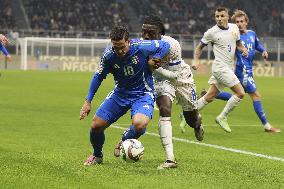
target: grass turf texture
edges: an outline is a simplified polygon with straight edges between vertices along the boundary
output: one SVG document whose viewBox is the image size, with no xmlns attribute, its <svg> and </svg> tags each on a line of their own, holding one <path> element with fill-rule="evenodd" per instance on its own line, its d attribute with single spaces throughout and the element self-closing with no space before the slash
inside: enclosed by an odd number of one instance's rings
<svg viewBox="0 0 284 189">
<path fill-rule="evenodd" d="M 164 161 L 164 153 L 158 137 L 146 135 L 140 138 L 145 147 L 144 159 L 137 163 L 131 164 L 113 156 L 113 148 L 121 136 L 122 130 L 111 128 L 106 129 L 106 141 L 104 147 L 104 164 L 96 166 L 86 167 L 82 164 L 91 152 L 91 147 L 89 143 L 89 129 L 92 116 L 96 109 L 104 99 L 113 86 L 112 78 L 108 77 L 103 83 L 94 99 L 92 112 L 86 120 L 79 121 L 79 112 L 88 89 L 92 73 L 28 71 L 2 71 L 0 81 L 0 188 L 284 188 L 284 162 L 276 161 L 243 154 L 239 154 L 207 147 L 175 141 L 174 146 L 175 153 L 178 160 L 178 169 L 157 171 L 157 166 Z M 214 120 L 226 103 L 222 101 L 216 101 L 205 108 L 202 112 L 205 129 L 205 138 L 202 142 L 284 158 L 284 145 L 283 134 L 272 134 L 264 132 L 260 122 L 254 112 L 250 98 L 247 95 L 240 105 L 234 111 L 228 119 L 232 126 L 232 133 L 226 133 L 215 124 Z M 256 82 L 263 97 L 263 104 L 269 121 L 274 125 L 284 130 L 283 105 L 284 107 L 283 88 L 284 78 L 256 78 Z M 174 136 L 191 140 L 195 140 L 193 130 L 188 128 L 186 133 L 182 134 L 178 128 L 180 107 L 174 105 L 172 113 Z M 148 127 L 148 132 L 157 133 L 158 112 L 155 110 L 153 119 Z M 196 81 L 199 92 L 203 87 L 207 88 L 207 76 L 197 76 Z M 118 121 L 116 125 L 131 123 L 129 113 Z"/>
</svg>

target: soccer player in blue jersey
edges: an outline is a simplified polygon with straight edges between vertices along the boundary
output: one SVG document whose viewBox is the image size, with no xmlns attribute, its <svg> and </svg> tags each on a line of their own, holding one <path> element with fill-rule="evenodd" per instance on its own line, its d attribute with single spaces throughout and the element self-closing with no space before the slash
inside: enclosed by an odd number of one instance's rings
<svg viewBox="0 0 284 189">
<path fill-rule="evenodd" d="M 93 148 L 93 152 L 85 162 L 84 165 L 100 164 L 103 160 L 103 155 L 102 150 L 105 138 L 104 131 L 106 128 L 116 121 L 130 109 L 131 111 L 132 124 L 126 135 L 124 135 L 124 139 L 133 138 L 137 138 L 144 134 L 146 127 L 151 119 L 154 105 L 154 90 L 152 72 L 161 61 L 160 60 L 166 56 L 170 48 L 169 44 L 163 41 L 157 40 L 152 41 L 148 40 L 130 40 L 128 30 L 122 26 L 116 26 L 111 30 L 110 37 L 113 46 L 106 48 L 101 58 L 101 62 L 91 82 L 91 85 L 87 96 L 80 113 L 80 119 L 84 119 L 89 113 L 91 109 L 91 102 L 103 79 L 105 79 L 108 73 L 112 73 L 114 77 L 115 83 L 114 89 L 107 97 L 97 110 L 95 115 L 93 118 L 90 133 L 90 141 Z"/>
<path fill-rule="evenodd" d="M 2 34 L 0 34 L 0 50 L 6 57 L 9 62 L 11 61 L 11 57 L 9 53 L 5 47 L 5 46 L 9 44 L 9 41 L 7 37 Z M 0 72 L 0 78 L 2 74 Z"/>
<path fill-rule="evenodd" d="M 6 56 L 9 61 L 11 60 L 11 57 L 9 53 L 5 47 L 5 46 L 9 44 L 9 41 L 7 37 L 2 34 L 0 34 L 0 51 L 2 51 L 5 56 Z"/>
</svg>

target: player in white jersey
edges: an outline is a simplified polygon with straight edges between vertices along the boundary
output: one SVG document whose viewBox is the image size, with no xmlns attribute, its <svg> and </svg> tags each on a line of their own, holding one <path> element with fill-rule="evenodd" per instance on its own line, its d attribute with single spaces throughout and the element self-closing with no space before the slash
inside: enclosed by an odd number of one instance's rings
<svg viewBox="0 0 284 189">
<path fill-rule="evenodd" d="M 165 30 L 162 21 L 158 16 L 152 15 L 145 18 L 142 28 L 142 35 L 143 39 L 160 39 L 170 43 L 170 51 L 168 59 L 162 64 L 160 68 L 154 71 L 155 91 L 156 101 L 160 112 L 159 131 L 162 145 L 164 148 L 166 156 L 166 161 L 157 168 L 159 169 L 170 168 L 174 168 L 177 166 L 173 150 L 172 136 L 171 113 L 172 103 L 175 98 L 182 107 L 184 116 L 188 125 L 194 129 L 196 139 L 202 142 L 204 132 L 199 115 L 197 107 L 196 88 L 190 66 L 184 62 L 181 56 L 181 48 L 179 42 L 173 38 L 165 35 Z"/>
<path fill-rule="evenodd" d="M 240 35 L 238 27 L 234 24 L 228 23 L 229 18 L 228 9 L 224 7 L 218 7 L 215 12 L 215 17 L 216 25 L 209 29 L 205 32 L 200 44 L 196 47 L 194 55 L 193 66 L 194 70 L 198 68 L 199 60 L 203 48 L 210 43 L 213 45 L 213 50 L 215 57 L 215 59 L 212 65 L 212 75 L 208 82 L 210 86 L 206 94 L 198 100 L 198 109 L 201 110 L 204 106 L 213 101 L 220 91 L 222 91 L 224 87 L 228 87 L 235 93 L 228 101 L 222 112 L 216 118 L 216 123 L 220 125 L 226 132 L 232 132 L 228 124 L 227 119 L 228 114 L 238 105 L 245 94 L 244 90 L 239 80 L 234 73 L 233 69 L 234 65 L 234 58 L 236 47 L 244 56 L 248 56 L 248 51 L 243 45 L 240 40 Z"/>
</svg>

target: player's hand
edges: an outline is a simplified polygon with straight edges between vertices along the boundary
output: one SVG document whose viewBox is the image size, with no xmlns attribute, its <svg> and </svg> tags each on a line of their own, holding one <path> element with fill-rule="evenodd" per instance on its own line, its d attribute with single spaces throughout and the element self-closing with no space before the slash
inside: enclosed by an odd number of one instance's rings
<svg viewBox="0 0 284 189">
<path fill-rule="evenodd" d="M 86 100 L 83 105 L 80 112 L 80 120 L 84 119 L 89 114 L 91 110 L 91 103 Z"/>
<path fill-rule="evenodd" d="M 149 58 L 148 65 L 150 65 L 150 67 L 154 69 L 158 69 L 160 67 L 162 62 L 161 59 L 157 58 L 151 58 L 150 60 Z"/>
<path fill-rule="evenodd" d="M 268 52 L 266 51 L 265 50 L 262 54 L 262 56 L 264 59 L 268 59 Z"/>
<path fill-rule="evenodd" d="M 9 41 L 7 37 L 2 34 L 0 34 L 0 42 L 5 46 L 9 44 Z"/>
<path fill-rule="evenodd" d="M 248 49 L 247 48 L 243 48 L 242 55 L 242 56 L 247 57 L 248 57 Z"/>
<path fill-rule="evenodd" d="M 199 67 L 199 60 L 193 60 L 192 65 L 193 66 L 191 66 L 193 70 L 197 70 Z"/>
</svg>

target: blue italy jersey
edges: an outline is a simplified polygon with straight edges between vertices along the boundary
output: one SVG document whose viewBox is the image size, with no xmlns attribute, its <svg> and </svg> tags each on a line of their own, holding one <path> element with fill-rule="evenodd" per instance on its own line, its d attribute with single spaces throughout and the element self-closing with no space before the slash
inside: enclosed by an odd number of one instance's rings
<svg viewBox="0 0 284 189">
<path fill-rule="evenodd" d="M 148 61 L 150 57 L 157 58 L 163 58 L 169 51 L 170 45 L 166 42 L 159 40 L 141 40 L 135 39 L 130 41 L 130 46 L 129 50 L 123 58 L 119 58 L 111 47 L 106 48 L 102 56 L 100 64 L 94 76 L 88 93 L 87 100 L 91 101 L 95 93 L 100 85 L 102 80 L 105 79 L 108 73 L 112 73 L 114 77 L 115 83 L 115 87 L 114 92 L 120 95 L 128 98 L 141 96 L 147 93 L 153 93 L 154 90 L 152 72 L 148 65 Z"/>
<path fill-rule="evenodd" d="M 241 34 L 240 39 L 243 45 L 248 49 L 249 53 L 248 57 L 244 57 L 240 51 L 236 50 L 236 59 L 237 57 L 236 64 L 236 68 L 235 73 L 238 78 L 242 78 L 245 76 L 243 75 L 253 76 L 253 61 L 255 54 L 256 50 L 262 53 L 265 50 L 263 46 L 259 40 L 255 32 L 251 30 L 247 30 L 247 32 L 243 34 Z"/>
</svg>

